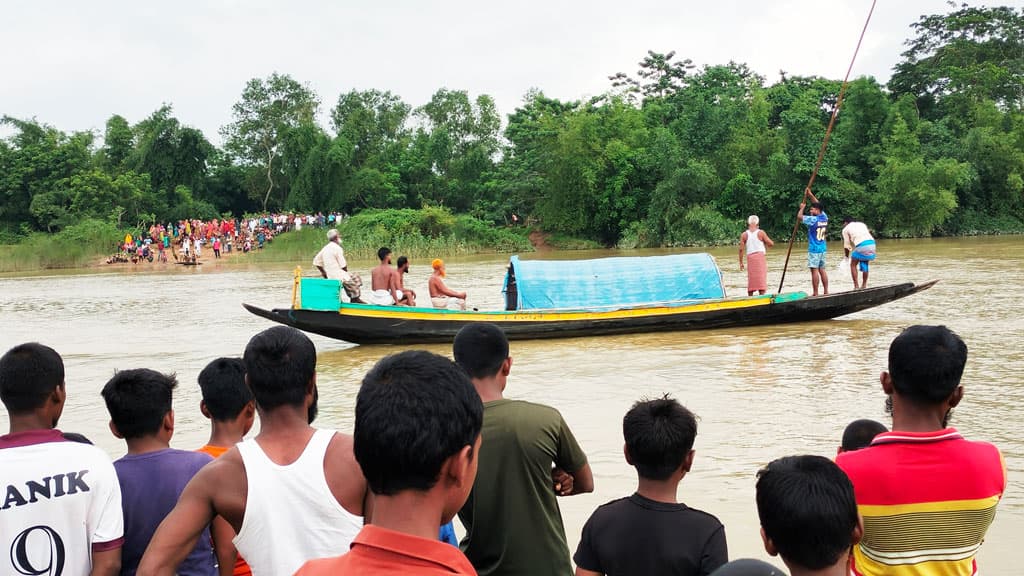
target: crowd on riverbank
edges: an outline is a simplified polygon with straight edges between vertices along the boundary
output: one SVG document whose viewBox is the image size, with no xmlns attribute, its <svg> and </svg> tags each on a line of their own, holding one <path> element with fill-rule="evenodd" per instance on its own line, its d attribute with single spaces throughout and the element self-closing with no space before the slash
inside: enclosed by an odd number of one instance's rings
<svg viewBox="0 0 1024 576">
<path fill-rule="evenodd" d="M 234 253 L 247 253 L 254 250 L 261 250 L 277 236 L 306 227 L 323 228 L 333 226 L 343 221 L 346 216 L 341 213 L 319 213 L 313 214 L 271 213 L 234 218 L 204 220 L 196 219 L 187 219 L 166 223 L 154 223 L 148 229 L 133 234 L 126 234 L 123 242 L 119 242 L 114 253 L 106 258 L 106 264 L 125 263 L 167 263 L 172 261 L 181 264 L 196 264 L 202 259 L 204 251 L 216 260 Z"/>
<path fill-rule="evenodd" d="M 498 327 L 476 322 L 461 330 L 452 347 L 453 360 L 418 350 L 383 357 L 364 377 L 356 400 L 354 437 L 311 428 L 317 412 L 316 351 L 308 336 L 281 325 L 253 336 L 240 359 L 218 358 L 199 373 L 203 415 L 211 420 L 210 442 L 197 453 L 171 449 L 174 377 L 145 369 L 117 371 L 102 389 L 114 435 L 126 441 L 127 455 L 112 464 L 102 451 L 79 443 L 83 437 L 55 430 L 66 398 L 62 360 L 55 350 L 36 344 L 19 345 L 0 358 L 0 394 L 10 416 L 11 433 L 0 438 L 0 485 L 6 487 L 0 538 L 12 542 L 10 573 L 36 573 L 50 561 L 91 573 L 215 574 L 217 565 L 236 567 L 236 574 L 440 573 L 565 575 L 573 571 L 556 498 L 593 491 L 595 482 L 586 454 L 556 408 L 503 398 L 513 363 L 507 340 Z M 957 335 L 942 326 L 913 326 L 893 339 L 881 385 L 892 407 L 892 432 L 856 421 L 836 461 L 808 454 L 774 459 L 757 474 L 756 503 L 766 552 L 780 555 L 792 574 L 975 574 L 975 558 L 1007 483 L 1000 452 L 989 443 L 968 441 L 947 424 L 950 413 L 965 397 L 961 383 L 968 347 Z M 725 529 L 715 516 L 677 501 L 678 486 L 694 465 L 695 415 L 670 397 L 636 402 L 622 420 L 626 461 L 637 468 L 637 492 L 597 508 L 584 527 L 574 559 L 577 574 L 780 574 L 777 568 L 749 562 L 728 563 Z M 442 542 L 439 528 L 457 515 L 467 530 L 459 549 Z M 262 422 L 256 439 L 244 440 L 258 411 Z M 236 564 L 240 552 L 249 568 Z"/>
</svg>

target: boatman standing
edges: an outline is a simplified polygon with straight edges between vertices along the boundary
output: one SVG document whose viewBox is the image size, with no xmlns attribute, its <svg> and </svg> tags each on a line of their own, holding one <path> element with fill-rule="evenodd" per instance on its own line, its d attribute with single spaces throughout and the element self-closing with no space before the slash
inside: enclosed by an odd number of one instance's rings
<svg viewBox="0 0 1024 576">
<path fill-rule="evenodd" d="M 855 289 L 866 288 L 869 272 L 869 263 L 876 258 L 876 243 L 865 224 L 854 219 L 847 215 L 844 219 L 844 226 L 842 230 L 845 257 L 849 260 L 850 271 Z M 861 274 L 861 280 L 858 284 L 857 273 L 859 267 Z"/>
<path fill-rule="evenodd" d="M 347 264 L 337 229 L 332 229 L 327 232 L 328 243 L 317 253 L 313 260 L 313 264 L 321 273 L 324 278 L 340 280 L 351 301 L 355 303 L 364 303 L 360 299 L 362 281 L 358 274 L 347 272 Z"/>
<path fill-rule="evenodd" d="M 824 295 L 828 295 L 828 280 L 826 268 L 826 236 L 828 221 L 828 215 L 823 211 L 823 206 L 808 188 L 805 191 L 805 197 L 809 196 L 812 201 L 809 217 L 803 214 L 807 203 L 801 202 L 796 218 L 808 227 L 808 264 L 811 274 L 813 292 L 812 296 L 819 296 L 819 279 L 822 286 Z"/>
<path fill-rule="evenodd" d="M 747 264 L 748 280 L 747 285 L 748 297 L 756 293 L 765 294 L 767 289 L 767 272 L 766 249 L 773 246 L 773 242 L 764 231 L 759 229 L 759 218 L 756 214 L 748 217 L 748 229 L 741 234 L 739 250 L 739 257 L 740 271 L 744 270 L 744 253 L 747 257 Z"/>
</svg>

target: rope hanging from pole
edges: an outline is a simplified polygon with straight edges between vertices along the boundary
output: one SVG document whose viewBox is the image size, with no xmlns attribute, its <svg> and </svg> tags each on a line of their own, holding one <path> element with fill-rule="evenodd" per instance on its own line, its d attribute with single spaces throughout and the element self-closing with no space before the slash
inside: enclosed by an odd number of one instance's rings
<svg viewBox="0 0 1024 576">
<path fill-rule="evenodd" d="M 843 101 L 848 85 L 850 75 L 875 8 L 877 0 L 873 0 L 867 17 L 862 30 L 845 76 L 823 140 L 818 154 L 814 168 L 804 191 L 803 203 L 809 196 L 816 201 L 811 190 L 825 155 L 828 143 Z M 781 293 L 782 291 L 794 241 L 800 223 L 798 219 L 794 224 L 788 246 L 782 275 L 777 293 Z"/>
</svg>

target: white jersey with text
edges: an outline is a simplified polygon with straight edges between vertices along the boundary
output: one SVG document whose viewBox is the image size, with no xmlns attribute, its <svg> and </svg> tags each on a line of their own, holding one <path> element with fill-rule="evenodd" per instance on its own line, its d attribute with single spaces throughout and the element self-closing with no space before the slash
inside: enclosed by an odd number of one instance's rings
<svg viewBox="0 0 1024 576">
<path fill-rule="evenodd" d="M 0 502 L 0 567 L 0 573 L 16 575 L 86 576 L 91 572 L 92 552 L 119 548 L 123 541 L 123 523 L 120 488 L 112 462 L 105 452 L 91 445 L 67 441 L 59 430 L 34 430 L 0 437 L 0 488 L 3 492 Z"/>
</svg>

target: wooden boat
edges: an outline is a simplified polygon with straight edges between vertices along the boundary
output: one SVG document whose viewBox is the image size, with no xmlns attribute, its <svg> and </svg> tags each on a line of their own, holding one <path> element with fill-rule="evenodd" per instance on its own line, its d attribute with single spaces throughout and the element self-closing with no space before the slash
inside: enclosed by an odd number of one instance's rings
<svg viewBox="0 0 1024 576">
<path fill-rule="evenodd" d="M 255 315 L 309 332 L 358 344 L 407 344 L 451 342 L 459 329 L 472 322 L 491 322 L 501 327 L 510 339 L 539 339 L 724 328 L 825 320 L 857 312 L 915 294 L 933 286 L 937 279 L 920 284 L 903 283 L 814 297 L 802 292 L 734 298 L 723 297 L 681 299 L 648 303 L 638 302 L 571 307 L 514 309 L 495 311 L 459 311 L 428 308 L 339 303 L 326 309 L 310 309 L 298 295 L 309 288 L 297 269 L 292 308 L 266 310 L 249 304 L 242 305 Z M 524 279 L 513 276 L 517 268 L 510 265 L 506 286 L 507 307 L 514 307 L 512 293 L 521 304 Z M 319 282 L 334 282 L 334 294 L 337 299 L 337 281 L 316 280 Z M 572 261 L 573 268 L 585 261 Z"/>
</svg>

